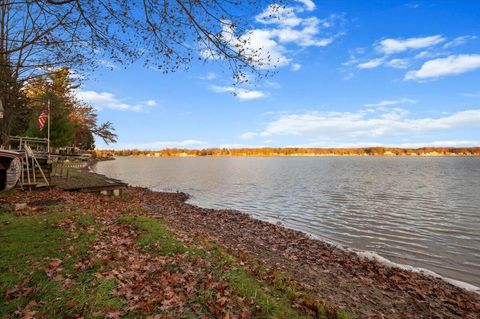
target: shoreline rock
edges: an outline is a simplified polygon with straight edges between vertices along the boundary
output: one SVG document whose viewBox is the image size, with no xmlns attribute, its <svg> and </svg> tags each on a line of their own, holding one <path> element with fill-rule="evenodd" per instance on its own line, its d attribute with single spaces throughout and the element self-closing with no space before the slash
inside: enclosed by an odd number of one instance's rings
<svg viewBox="0 0 480 319">
<path fill-rule="evenodd" d="M 293 275 L 294 279 L 312 288 L 324 299 L 351 310 L 358 317 L 393 318 L 480 318 L 480 295 L 460 288 L 441 279 L 404 269 L 385 265 L 375 260 L 364 258 L 351 251 L 341 249 L 321 240 L 313 238 L 304 233 L 267 222 L 255 219 L 242 212 L 234 211 L 202 208 L 185 202 L 189 196 L 184 193 L 168 193 L 156 192 L 143 188 L 130 187 L 129 191 L 142 192 L 147 199 L 152 214 L 160 216 L 187 233 L 199 233 L 235 251 L 249 254 L 270 265 L 275 265 Z"/>
</svg>

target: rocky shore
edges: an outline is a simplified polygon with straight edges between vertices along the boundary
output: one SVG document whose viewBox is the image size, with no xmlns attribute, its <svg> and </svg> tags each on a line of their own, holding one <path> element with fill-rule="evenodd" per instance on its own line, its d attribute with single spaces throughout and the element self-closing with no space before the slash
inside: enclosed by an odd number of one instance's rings
<svg viewBox="0 0 480 319">
<path fill-rule="evenodd" d="M 480 318 L 480 295 L 465 291 L 440 279 L 397 268 L 388 267 L 376 261 L 363 258 L 319 240 L 313 239 L 300 232 L 266 222 L 254 219 L 243 213 L 235 211 L 206 209 L 187 204 L 188 195 L 183 193 L 157 193 L 144 189 L 134 188 L 132 192 L 142 192 L 149 204 L 152 213 L 161 216 L 186 233 L 200 233 L 233 250 L 249 254 L 267 263 L 285 270 L 297 280 L 316 291 L 321 298 L 346 308 L 359 318 Z"/>
<path fill-rule="evenodd" d="M 186 245 L 197 245 L 199 241 L 207 241 L 221 247 L 240 260 L 238 264 L 246 268 L 249 273 L 258 274 L 257 267 L 250 266 L 258 262 L 268 268 L 267 274 L 274 272 L 282 273 L 291 280 L 292 285 L 310 293 L 314 297 L 295 299 L 291 306 L 308 317 L 319 317 L 318 301 L 336 311 L 343 309 L 355 318 L 480 318 L 480 295 L 463 290 L 440 279 L 397 268 L 388 267 L 376 261 L 362 258 L 355 254 L 309 237 L 303 233 L 252 218 L 238 211 L 205 209 L 185 203 L 189 195 L 182 193 L 162 193 L 129 186 L 124 192 L 123 199 L 105 198 L 100 195 L 71 193 L 55 190 L 47 192 L 15 193 L 0 197 L 3 204 L 25 201 L 33 203 L 52 198 L 63 201 L 84 211 L 90 211 L 106 225 L 112 228 L 111 237 L 117 232 L 127 232 L 114 221 L 126 214 L 130 215 L 155 217 L 165 221 L 168 229 L 179 240 Z M 232 306 L 232 311 L 227 314 L 221 311 L 205 317 L 236 318 L 255 316 L 254 311 Z M 96 244 L 102 255 L 109 255 L 108 249 L 121 250 L 126 247 L 118 237 L 114 245 L 109 248 L 109 240 L 113 239 L 104 234 L 105 243 Z M 146 281 L 144 289 L 157 289 Z M 269 275 L 262 275 L 260 280 L 269 282 Z M 234 309 L 244 309 L 238 313 Z M 119 312 L 118 317 L 125 313 Z"/>
</svg>

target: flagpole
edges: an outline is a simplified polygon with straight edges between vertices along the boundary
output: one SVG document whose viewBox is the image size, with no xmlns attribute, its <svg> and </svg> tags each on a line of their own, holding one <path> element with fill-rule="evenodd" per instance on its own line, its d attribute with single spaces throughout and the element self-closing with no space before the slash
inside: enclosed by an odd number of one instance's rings
<svg viewBox="0 0 480 319">
<path fill-rule="evenodd" d="M 48 128 L 47 135 L 47 152 L 49 155 L 50 151 L 50 97 L 47 102 L 47 106 L 48 110 L 47 111 L 48 114 L 47 119 Z"/>
</svg>

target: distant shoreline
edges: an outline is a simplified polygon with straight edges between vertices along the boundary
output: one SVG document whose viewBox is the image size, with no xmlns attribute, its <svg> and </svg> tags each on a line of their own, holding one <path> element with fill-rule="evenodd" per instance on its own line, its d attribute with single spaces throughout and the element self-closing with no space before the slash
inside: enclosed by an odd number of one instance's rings
<svg viewBox="0 0 480 319">
<path fill-rule="evenodd" d="M 119 150 L 96 150 L 97 157 L 125 156 L 148 157 L 319 157 L 348 156 L 383 156 L 387 157 L 402 156 L 427 156 L 431 157 L 446 156 L 452 157 L 457 156 L 480 156 L 480 147 L 474 147 L 454 148 L 442 147 L 404 148 L 368 147 L 370 148 L 246 148 L 228 149 L 224 148 L 196 149 L 177 149 L 177 148 L 157 150 L 139 150 L 135 149 Z"/>
<path fill-rule="evenodd" d="M 266 157 L 264 158 L 271 157 L 480 157 L 480 155 L 468 155 L 448 154 L 432 155 L 428 154 L 416 155 L 357 155 L 353 154 L 339 155 L 302 155 L 298 154 L 294 155 L 191 155 L 187 156 L 171 155 L 162 156 L 146 155 L 118 155 L 116 154 L 112 156 L 125 157 L 136 157 L 171 158 L 182 158 L 219 157 L 219 158 L 224 157 Z M 104 160 L 103 158 L 99 161 L 113 160 L 115 158 L 109 158 Z"/>
</svg>

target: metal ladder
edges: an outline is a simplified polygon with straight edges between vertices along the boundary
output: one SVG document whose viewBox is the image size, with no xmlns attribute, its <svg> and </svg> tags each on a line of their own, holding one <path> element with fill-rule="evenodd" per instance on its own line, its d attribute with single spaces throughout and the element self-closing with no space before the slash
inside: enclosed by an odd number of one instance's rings
<svg viewBox="0 0 480 319">
<path fill-rule="evenodd" d="M 51 186 L 43 171 L 41 166 L 38 161 L 33 151 L 29 145 L 25 141 L 23 147 L 24 149 L 24 155 L 22 159 L 21 187 L 22 186 L 36 186 L 40 184 L 37 184 L 36 172 L 36 168 L 40 172 L 45 184 L 41 186 Z"/>
</svg>

